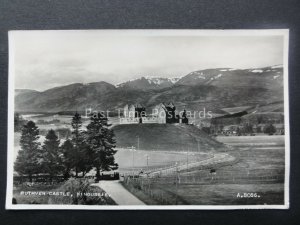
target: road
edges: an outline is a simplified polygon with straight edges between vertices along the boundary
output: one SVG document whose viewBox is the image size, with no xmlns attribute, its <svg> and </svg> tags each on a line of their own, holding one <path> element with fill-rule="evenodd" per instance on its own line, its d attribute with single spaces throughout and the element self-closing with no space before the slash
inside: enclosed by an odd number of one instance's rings
<svg viewBox="0 0 300 225">
<path fill-rule="evenodd" d="M 118 205 L 145 205 L 145 204 L 123 187 L 119 181 L 99 181 L 99 183 L 92 184 L 99 187 L 105 191 Z"/>
<path fill-rule="evenodd" d="M 103 190 L 119 205 L 145 205 L 145 203 L 144 203 L 132 194 L 126 189 L 124 188 L 120 182 L 121 181 L 101 181 L 98 183 L 92 184 L 99 187 Z M 216 153 L 210 158 L 200 161 L 191 163 L 190 162 L 188 166 L 189 168 L 198 167 L 202 165 L 206 165 L 224 162 L 230 162 L 235 160 L 235 157 L 232 156 L 225 153 Z M 148 176 L 155 176 L 176 171 L 184 170 L 188 167 L 185 163 L 184 165 L 177 165 L 179 166 L 160 170 L 160 171 L 151 172 Z"/>
<path fill-rule="evenodd" d="M 237 159 L 236 158 L 226 153 L 217 153 L 213 155 L 213 157 L 196 162 L 192 162 L 187 165 L 186 163 L 182 165 L 175 166 L 169 167 L 171 168 L 162 169 L 158 171 L 150 172 L 148 175 L 148 176 L 153 177 L 153 176 L 162 175 L 177 171 L 182 171 L 187 169 L 188 168 L 189 169 L 201 166 L 205 166 L 215 164 L 227 162 L 232 162 Z"/>
</svg>

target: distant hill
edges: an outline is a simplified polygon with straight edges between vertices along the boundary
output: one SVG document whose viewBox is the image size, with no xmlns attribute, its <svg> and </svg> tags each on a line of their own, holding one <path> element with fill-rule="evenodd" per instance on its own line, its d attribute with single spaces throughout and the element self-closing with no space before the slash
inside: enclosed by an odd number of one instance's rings
<svg viewBox="0 0 300 225">
<path fill-rule="evenodd" d="M 108 110 L 115 111 L 124 107 L 125 104 L 142 103 L 148 111 L 154 106 L 163 102 L 174 102 L 178 110 L 187 109 L 187 110 L 200 111 L 204 109 L 218 113 L 222 113 L 221 108 L 248 107 L 257 107 L 264 106 L 263 111 L 268 110 L 279 112 L 283 110 L 283 67 L 279 66 L 249 69 L 240 69 L 224 68 L 201 70 L 192 72 L 181 78 L 168 78 L 144 77 L 123 83 L 116 86 L 105 82 L 100 82 L 85 84 L 78 83 L 54 88 L 41 92 L 16 90 L 15 103 L 15 111 L 40 112 L 83 111 L 87 108 L 91 107 L 98 110 Z M 275 106 L 265 107 L 271 105 L 276 102 Z"/>
<path fill-rule="evenodd" d="M 210 137 L 204 132 L 194 126 L 190 125 L 176 124 L 131 124 L 129 125 L 118 125 L 112 128 L 116 135 L 117 147 L 122 148 L 128 148 L 133 146 L 138 149 L 138 138 L 139 140 L 139 149 L 144 150 L 155 150 L 178 151 L 198 151 L 198 142 L 201 152 L 206 152 L 214 150 L 220 151 L 226 149 L 226 148 L 222 143 L 218 142 Z"/>
<path fill-rule="evenodd" d="M 237 87 L 274 88 L 281 88 L 283 81 L 283 68 L 280 66 L 274 66 L 272 67 L 268 67 L 252 69 L 237 69 L 227 68 L 211 69 L 196 71 L 190 73 L 179 80 L 176 84 L 185 85 L 208 85 L 218 87 L 232 87 L 239 86 Z"/>
<path fill-rule="evenodd" d="M 36 93 L 38 93 L 38 91 L 29 89 L 15 89 L 15 96 L 19 95 L 20 94 Z"/>
<path fill-rule="evenodd" d="M 95 105 L 104 101 L 106 95 L 114 91 L 116 87 L 108 83 L 104 82 L 95 82 L 86 84 L 76 83 L 65 86 L 57 87 L 47 90 L 43 92 L 34 93 L 26 93 L 17 95 L 15 98 L 16 111 L 21 111 L 54 112 L 65 111 L 80 110 L 84 109 L 90 105 Z"/>
</svg>

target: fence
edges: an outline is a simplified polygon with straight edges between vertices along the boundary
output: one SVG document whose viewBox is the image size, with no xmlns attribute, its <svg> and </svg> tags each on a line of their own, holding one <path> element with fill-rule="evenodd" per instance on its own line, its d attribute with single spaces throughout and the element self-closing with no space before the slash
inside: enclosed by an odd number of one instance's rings
<svg viewBox="0 0 300 225">
<path fill-rule="evenodd" d="M 207 169 L 197 171 L 190 174 L 188 173 L 171 172 L 162 176 L 157 176 L 153 177 L 149 176 L 124 176 L 124 185 L 128 187 L 133 191 L 141 191 L 151 198 L 159 202 L 159 204 L 185 204 L 184 200 L 178 195 L 178 189 L 183 187 L 186 185 L 201 185 L 224 184 L 265 184 L 284 183 L 284 170 L 265 169 L 247 170 L 238 171 L 229 169 L 225 170 L 212 172 L 212 170 Z"/>
</svg>

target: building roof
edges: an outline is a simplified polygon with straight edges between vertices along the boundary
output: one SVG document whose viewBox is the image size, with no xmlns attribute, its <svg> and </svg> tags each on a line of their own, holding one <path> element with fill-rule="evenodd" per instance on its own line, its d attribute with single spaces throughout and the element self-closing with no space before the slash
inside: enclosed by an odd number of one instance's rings
<svg viewBox="0 0 300 225">
<path fill-rule="evenodd" d="M 228 114 L 230 114 L 230 115 L 239 113 L 244 112 L 248 112 L 246 111 L 254 107 L 250 106 L 242 106 L 240 107 L 236 107 L 226 108 L 222 108 L 221 110 Z"/>
<path fill-rule="evenodd" d="M 124 106 L 124 108 L 128 106 L 128 108 L 130 108 L 134 107 L 135 109 L 140 108 L 145 108 L 142 104 L 138 103 L 134 104 L 130 104 L 129 106 L 127 105 Z"/>
<path fill-rule="evenodd" d="M 284 124 L 273 124 L 276 129 L 283 129 L 284 128 Z"/>
<path fill-rule="evenodd" d="M 145 108 L 139 103 L 137 103 L 133 106 L 135 106 L 135 108 Z"/>
<path fill-rule="evenodd" d="M 175 108 L 175 105 L 171 102 L 167 103 L 169 104 L 164 103 L 160 103 L 159 105 L 161 104 L 165 107 L 163 108 Z"/>
</svg>

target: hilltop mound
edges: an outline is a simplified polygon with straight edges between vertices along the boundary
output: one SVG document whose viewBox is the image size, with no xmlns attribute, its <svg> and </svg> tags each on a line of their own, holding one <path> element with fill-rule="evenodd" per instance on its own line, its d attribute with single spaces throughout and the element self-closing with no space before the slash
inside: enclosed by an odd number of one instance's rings
<svg viewBox="0 0 300 225">
<path fill-rule="evenodd" d="M 127 148 L 133 146 L 140 149 L 143 150 L 154 150 L 177 151 L 198 151 L 198 142 L 199 144 L 199 148 L 201 152 L 205 152 L 213 150 L 220 150 L 226 148 L 222 143 L 218 142 L 210 137 L 204 132 L 197 128 L 191 125 L 175 124 L 125 124 L 123 125 L 118 125 L 113 128 L 114 132 L 115 131 L 117 143 L 117 147 L 122 148 Z"/>
</svg>

